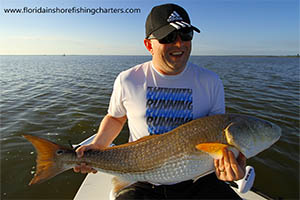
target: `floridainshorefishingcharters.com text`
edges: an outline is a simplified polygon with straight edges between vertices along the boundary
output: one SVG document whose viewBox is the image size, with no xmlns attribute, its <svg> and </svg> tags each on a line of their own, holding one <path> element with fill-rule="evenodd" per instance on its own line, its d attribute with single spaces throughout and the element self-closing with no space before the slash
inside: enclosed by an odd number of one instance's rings
<svg viewBox="0 0 300 200">
<path fill-rule="evenodd" d="M 92 15 L 99 14 L 134 14 L 141 13 L 141 9 L 139 8 L 106 8 L 98 7 L 94 8 L 80 7 L 72 7 L 68 8 L 52 7 L 53 8 L 45 7 L 25 7 L 21 8 L 4 8 L 4 13 L 9 14 L 88 14 Z"/>
</svg>

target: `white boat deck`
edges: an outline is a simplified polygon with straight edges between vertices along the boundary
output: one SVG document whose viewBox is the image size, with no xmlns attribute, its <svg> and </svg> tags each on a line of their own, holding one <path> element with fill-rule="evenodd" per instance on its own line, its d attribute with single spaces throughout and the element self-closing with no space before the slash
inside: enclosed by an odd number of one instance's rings
<svg viewBox="0 0 300 200">
<path fill-rule="evenodd" d="M 93 174 L 88 174 L 74 198 L 74 200 L 109 200 L 109 195 L 112 188 L 111 180 L 113 176 L 105 173 L 97 172 L 99 173 Z"/>
<path fill-rule="evenodd" d="M 78 191 L 74 198 L 74 200 L 106 200 L 113 200 L 111 199 L 110 198 L 110 193 L 112 189 L 112 185 L 111 181 L 113 176 L 105 173 L 99 172 L 95 174 L 88 174 Z M 237 189 L 233 187 L 231 188 L 244 199 L 247 200 L 266 200 L 266 198 L 255 193 L 256 192 L 249 191 L 246 193 L 239 193 Z M 93 139 L 96 136 L 94 135 L 80 143 L 80 145 L 84 145 L 90 143 Z M 73 145 L 76 146 L 78 145 Z"/>
<path fill-rule="evenodd" d="M 111 192 L 112 188 L 111 180 L 113 176 L 105 173 L 98 172 L 97 174 L 88 174 L 86 178 L 83 182 L 74 199 L 75 200 L 109 200 L 110 190 Z M 243 199 L 248 200 L 265 200 L 267 199 L 251 191 L 248 192 L 243 194 L 238 192 L 236 188 L 232 187 Z"/>
</svg>

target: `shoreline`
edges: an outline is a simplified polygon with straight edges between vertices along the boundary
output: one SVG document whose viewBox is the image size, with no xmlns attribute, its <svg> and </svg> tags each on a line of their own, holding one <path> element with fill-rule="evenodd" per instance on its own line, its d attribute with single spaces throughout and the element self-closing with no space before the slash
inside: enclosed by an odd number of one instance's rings
<svg viewBox="0 0 300 200">
<path fill-rule="evenodd" d="M 204 57 L 263 57 L 286 58 L 284 57 L 291 58 L 300 58 L 300 57 L 299 53 L 298 55 L 191 55 L 191 57 L 195 56 Z M 1 56 L 59 56 L 63 57 L 68 56 L 125 56 L 123 57 L 130 56 L 147 56 L 151 57 L 151 55 L 102 55 L 92 54 L 88 55 L 74 54 L 60 54 L 62 55 L 56 54 L 36 54 L 28 55 L 16 54 L 8 55 L 2 54 L 4 55 L 0 55 Z"/>
</svg>

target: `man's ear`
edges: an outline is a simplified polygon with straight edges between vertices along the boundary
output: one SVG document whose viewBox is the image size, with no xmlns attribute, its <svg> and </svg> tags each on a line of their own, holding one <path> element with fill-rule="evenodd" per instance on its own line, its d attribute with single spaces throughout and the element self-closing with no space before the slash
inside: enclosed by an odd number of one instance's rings
<svg viewBox="0 0 300 200">
<path fill-rule="evenodd" d="M 152 44 L 150 39 L 144 39 L 144 44 L 147 49 L 151 54 L 152 55 L 153 55 L 153 51 Z"/>
</svg>

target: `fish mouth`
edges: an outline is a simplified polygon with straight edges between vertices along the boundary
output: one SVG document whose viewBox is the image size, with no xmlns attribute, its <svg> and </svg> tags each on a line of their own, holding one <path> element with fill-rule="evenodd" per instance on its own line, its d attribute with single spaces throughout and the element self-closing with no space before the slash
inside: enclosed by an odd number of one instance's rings
<svg viewBox="0 0 300 200">
<path fill-rule="evenodd" d="M 239 149 L 239 154 L 240 154 L 244 157 L 246 158 L 246 154 L 245 156 Z"/>
</svg>

